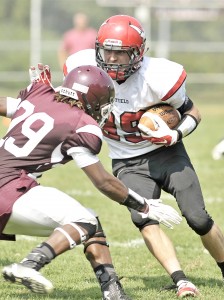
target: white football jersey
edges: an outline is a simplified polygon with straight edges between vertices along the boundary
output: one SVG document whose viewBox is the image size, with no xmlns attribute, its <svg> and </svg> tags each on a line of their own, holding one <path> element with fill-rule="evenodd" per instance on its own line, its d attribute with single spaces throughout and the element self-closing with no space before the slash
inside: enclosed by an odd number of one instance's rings
<svg viewBox="0 0 224 300">
<path fill-rule="evenodd" d="M 186 94 L 185 87 L 186 73 L 182 65 L 163 58 L 153 58 L 145 56 L 139 70 L 128 78 L 126 81 L 120 84 L 114 81 L 115 87 L 115 101 L 113 110 L 108 121 L 103 129 L 104 138 L 109 147 L 109 156 L 113 159 L 121 159 L 134 157 L 145 154 L 163 146 L 164 145 L 156 145 L 143 139 L 137 126 L 140 118 L 148 107 L 160 103 L 167 103 L 178 109 L 184 103 Z M 82 64 L 91 64 L 96 65 L 95 56 L 95 50 L 89 49 L 78 52 L 72 55 L 67 59 L 66 64 L 67 69 L 69 70 Z"/>
</svg>

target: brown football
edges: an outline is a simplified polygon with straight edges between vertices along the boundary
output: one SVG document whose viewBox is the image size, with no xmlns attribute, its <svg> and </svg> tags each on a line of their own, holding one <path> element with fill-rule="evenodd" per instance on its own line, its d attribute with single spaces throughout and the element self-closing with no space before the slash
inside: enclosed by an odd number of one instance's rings
<svg viewBox="0 0 224 300">
<path fill-rule="evenodd" d="M 155 114 L 156 114 L 166 122 L 170 129 L 172 129 L 176 127 L 180 121 L 181 117 L 180 118 L 180 114 L 175 108 L 168 104 L 159 104 L 152 106 L 146 111 Z M 151 129 L 152 130 L 156 130 L 156 129 L 153 122 L 149 116 L 143 114 L 140 120 L 139 119 L 139 123 Z"/>
</svg>

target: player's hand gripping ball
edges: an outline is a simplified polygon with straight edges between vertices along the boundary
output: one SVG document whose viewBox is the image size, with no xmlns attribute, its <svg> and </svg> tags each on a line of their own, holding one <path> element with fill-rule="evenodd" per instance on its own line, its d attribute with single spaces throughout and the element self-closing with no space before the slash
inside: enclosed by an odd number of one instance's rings
<svg viewBox="0 0 224 300">
<path fill-rule="evenodd" d="M 180 114 L 175 108 L 168 104 L 158 104 L 151 107 L 146 111 L 157 115 L 168 125 L 168 126 L 170 129 L 174 129 L 178 124 L 180 122 L 180 118 L 181 118 Z M 156 130 L 159 128 L 158 127 L 152 118 L 150 118 L 150 115 L 145 113 L 144 113 L 141 118 L 139 122 L 141 124 L 147 127 L 152 130 Z"/>
<path fill-rule="evenodd" d="M 178 139 L 178 132 L 173 129 L 177 126 L 181 119 L 181 115 L 176 109 L 171 106 L 167 104 L 159 104 L 149 108 L 142 116 L 139 121 L 138 127 L 142 133 L 143 138 L 148 140 L 153 144 L 169 146 L 175 144 Z"/>
</svg>

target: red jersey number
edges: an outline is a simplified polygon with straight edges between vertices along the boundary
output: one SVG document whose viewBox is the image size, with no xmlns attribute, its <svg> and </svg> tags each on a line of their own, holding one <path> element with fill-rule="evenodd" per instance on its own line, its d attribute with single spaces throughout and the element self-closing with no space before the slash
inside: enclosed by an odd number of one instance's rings
<svg viewBox="0 0 224 300">
<path fill-rule="evenodd" d="M 125 138 L 126 141 L 133 143 L 138 143 L 142 141 L 143 141 L 141 134 L 137 126 L 140 118 L 145 111 L 140 111 L 136 112 L 125 112 L 120 115 L 120 119 L 119 121 L 121 130 L 127 133 L 128 134 L 121 134 L 119 136 L 118 132 L 117 127 L 115 123 L 115 117 L 112 111 L 109 118 L 107 122 L 103 128 L 103 133 L 105 137 L 118 141 L 120 141 L 121 136 Z"/>
</svg>

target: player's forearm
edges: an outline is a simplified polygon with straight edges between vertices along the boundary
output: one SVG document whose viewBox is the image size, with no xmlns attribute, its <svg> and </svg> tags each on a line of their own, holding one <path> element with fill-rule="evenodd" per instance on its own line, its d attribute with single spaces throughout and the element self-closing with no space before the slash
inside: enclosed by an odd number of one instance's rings
<svg viewBox="0 0 224 300">
<path fill-rule="evenodd" d="M 196 119 L 198 124 L 200 123 L 201 119 L 201 115 L 198 109 L 194 104 L 193 107 L 189 110 L 184 113 L 185 114 L 191 115 L 192 116 Z"/>
<path fill-rule="evenodd" d="M 177 131 L 179 136 L 178 140 L 179 140 L 187 136 L 193 132 L 201 121 L 201 116 L 198 109 L 193 105 L 191 109 L 187 111 L 183 114 L 182 119 L 178 126 L 175 128 Z"/>
<path fill-rule="evenodd" d="M 115 177 L 109 174 L 109 175 L 106 180 L 106 177 L 100 186 L 98 184 L 97 188 L 104 194 L 111 199 L 119 203 L 120 204 L 141 212 L 145 212 L 148 206 L 145 201 L 144 198 L 139 195 L 130 189 L 129 189 L 119 180 Z"/>
<path fill-rule="evenodd" d="M 144 198 L 130 190 L 117 178 L 105 170 L 101 163 L 100 162 L 93 164 L 83 168 L 83 170 L 98 190 L 109 198 L 119 203 L 120 204 L 136 210 L 140 212 L 144 212 L 147 210 L 148 206 L 145 201 Z"/>
</svg>

